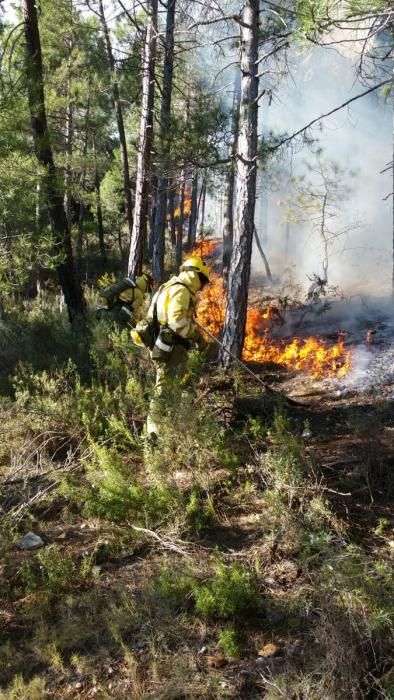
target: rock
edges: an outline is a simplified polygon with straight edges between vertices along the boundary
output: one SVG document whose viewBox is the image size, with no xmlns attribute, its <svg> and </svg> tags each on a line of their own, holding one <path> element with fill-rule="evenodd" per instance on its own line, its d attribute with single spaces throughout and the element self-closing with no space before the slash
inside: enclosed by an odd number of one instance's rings
<svg viewBox="0 0 394 700">
<path fill-rule="evenodd" d="M 35 550 L 45 545 L 41 537 L 32 532 L 29 532 L 22 538 L 18 544 L 19 548 L 26 550 Z"/>
<path fill-rule="evenodd" d="M 268 643 L 258 652 L 258 656 L 260 657 L 267 658 L 274 657 L 278 655 L 280 651 L 280 647 L 277 645 L 273 643 Z"/>
<path fill-rule="evenodd" d="M 215 668 L 221 668 L 227 664 L 227 660 L 226 657 L 222 656 L 208 656 L 207 659 L 207 663 L 208 667 Z"/>
</svg>

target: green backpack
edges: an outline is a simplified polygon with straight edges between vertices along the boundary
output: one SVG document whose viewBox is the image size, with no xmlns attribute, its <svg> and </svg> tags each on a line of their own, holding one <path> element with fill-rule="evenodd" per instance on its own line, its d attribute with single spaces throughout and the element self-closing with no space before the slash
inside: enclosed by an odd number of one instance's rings
<svg viewBox="0 0 394 700">
<path fill-rule="evenodd" d="M 137 285 L 133 279 L 129 277 L 126 277 L 110 286 L 103 289 L 100 295 L 100 297 L 96 306 L 96 316 L 99 320 L 106 317 L 108 313 L 116 310 L 115 307 L 120 305 L 121 307 L 115 320 L 128 321 L 132 316 L 132 302 L 123 302 L 119 299 L 119 295 L 128 289 L 135 289 Z"/>
</svg>

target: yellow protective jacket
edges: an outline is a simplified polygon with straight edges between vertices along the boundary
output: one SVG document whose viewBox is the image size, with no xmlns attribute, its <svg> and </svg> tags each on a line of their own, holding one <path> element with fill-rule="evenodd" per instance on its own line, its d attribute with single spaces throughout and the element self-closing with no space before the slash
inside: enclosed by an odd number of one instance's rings
<svg viewBox="0 0 394 700">
<path fill-rule="evenodd" d="M 191 340 L 197 340 L 200 334 L 192 322 L 195 312 L 196 294 L 201 288 L 201 283 L 197 272 L 191 270 L 183 271 L 177 276 L 172 277 L 168 282 L 161 286 L 154 296 L 151 303 L 148 313 L 148 318 L 153 319 L 155 303 L 157 310 L 157 317 L 158 321 L 161 326 L 169 327 L 172 331 L 183 338 Z"/>
<path fill-rule="evenodd" d="M 134 321 L 137 322 L 142 317 L 142 309 L 145 295 L 148 290 L 148 284 L 147 279 L 143 276 L 135 277 L 136 288 L 129 288 L 119 294 L 120 301 L 131 304 L 133 308 Z"/>
</svg>

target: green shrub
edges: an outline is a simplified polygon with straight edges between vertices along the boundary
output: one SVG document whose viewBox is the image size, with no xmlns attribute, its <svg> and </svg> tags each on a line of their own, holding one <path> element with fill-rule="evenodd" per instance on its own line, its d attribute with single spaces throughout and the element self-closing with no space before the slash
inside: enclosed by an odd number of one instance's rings
<svg viewBox="0 0 394 700">
<path fill-rule="evenodd" d="M 170 568 L 166 565 L 163 565 L 159 573 L 152 582 L 151 590 L 156 601 L 159 601 L 174 610 L 186 607 L 192 598 L 192 592 L 195 584 L 195 580 L 191 573 L 187 571 Z"/>
<path fill-rule="evenodd" d="M 282 412 L 276 412 L 272 429 L 267 434 L 271 445 L 267 453 L 261 456 L 260 470 L 267 487 L 283 495 L 287 499 L 288 505 L 291 509 L 295 497 L 301 498 L 301 490 L 305 477 L 305 469 L 303 461 L 303 445 L 291 431 L 288 419 Z"/>
<path fill-rule="evenodd" d="M 228 657 L 239 657 L 241 653 L 241 645 L 239 635 L 234 629 L 230 628 L 224 630 L 220 633 L 218 641 L 218 645 Z"/>
<path fill-rule="evenodd" d="M 79 585 L 90 575 L 91 565 L 90 560 L 84 561 L 80 564 L 77 564 L 72 557 L 56 545 L 50 545 L 39 552 L 36 558 L 30 561 L 24 561 L 21 566 L 18 573 L 20 582 L 22 583 L 25 592 L 30 592 L 40 589 L 47 594 L 52 596 L 71 589 Z"/>
<path fill-rule="evenodd" d="M 160 449 L 149 451 L 145 454 L 145 465 L 153 475 L 160 477 L 171 475 L 175 470 L 188 469 L 194 473 L 197 482 L 207 490 L 211 479 L 211 471 L 216 467 L 222 467 L 233 470 L 237 463 L 237 458 L 227 432 L 217 421 L 205 407 L 195 405 L 193 389 L 174 380 L 169 386 L 163 401 L 163 414 L 160 424 Z"/>
<path fill-rule="evenodd" d="M 371 561 L 360 548 L 353 546 L 348 546 L 345 551 L 334 555 L 321 569 L 321 587 L 340 608 L 344 608 L 349 618 L 355 620 L 355 624 L 359 630 L 364 630 L 367 637 L 383 633 L 388 643 L 390 637 L 394 642 L 394 582 L 391 563 L 383 561 Z"/>
<path fill-rule="evenodd" d="M 190 495 L 186 507 L 187 524 L 192 531 L 196 533 L 201 533 L 212 525 L 214 518 L 214 511 L 212 503 L 209 498 L 204 498 L 202 491 L 195 486 Z"/>
<path fill-rule="evenodd" d="M 254 575 L 247 569 L 238 563 L 227 566 L 222 562 L 218 563 L 214 577 L 205 584 L 195 589 L 196 611 L 208 617 L 214 616 L 223 619 L 233 619 L 252 611 L 256 611 L 259 605 L 257 584 Z"/>
<path fill-rule="evenodd" d="M 132 471 L 132 466 L 125 456 L 118 453 L 115 449 L 95 443 L 91 443 L 91 454 L 85 461 L 90 488 L 81 488 L 80 500 L 84 502 L 84 509 L 87 514 L 94 514 L 109 520 L 122 521 L 132 517 L 144 523 L 159 520 L 177 507 L 180 496 L 178 492 L 163 485 L 147 485 L 139 484 L 136 475 Z M 74 498 L 78 492 L 78 487 L 71 484 L 71 488 Z"/>
</svg>

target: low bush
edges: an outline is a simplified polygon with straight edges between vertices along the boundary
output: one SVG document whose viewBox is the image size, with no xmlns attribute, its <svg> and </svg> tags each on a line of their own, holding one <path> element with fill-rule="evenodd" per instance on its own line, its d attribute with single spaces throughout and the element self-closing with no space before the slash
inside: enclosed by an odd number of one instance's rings
<svg viewBox="0 0 394 700">
<path fill-rule="evenodd" d="M 234 619 L 252 612 L 257 612 L 259 608 L 259 595 L 255 576 L 250 570 L 239 564 L 226 565 L 222 562 L 218 562 L 214 576 L 205 584 L 196 588 L 194 592 L 197 612 L 207 617 L 217 617 L 221 619 Z"/>
<path fill-rule="evenodd" d="M 157 521 L 178 507 L 180 496 L 178 492 L 162 484 L 152 484 L 144 483 L 133 470 L 133 466 L 126 456 L 107 446 L 91 442 L 89 455 L 84 460 L 87 482 L 85 486 L 80 484 L 80 480 L 72 475 L 68 478 L 63 487 L 63 491 L 83 504 L 84 512 L 88 515 L 97 515 L 105 519 L 117 521 L 123 521 L 132 518 L 144 525 Z"/>
<path fill-rule="evenodd" d="M 242 646 L 240 640 L 239 634 L 235 629 L 229 628 L 222 631 L 219 636 L 218 641 L 218 647 L 222 649 L 225 655 L 231 657 L 239 657 L 241 653 Z"/>
</svg>

